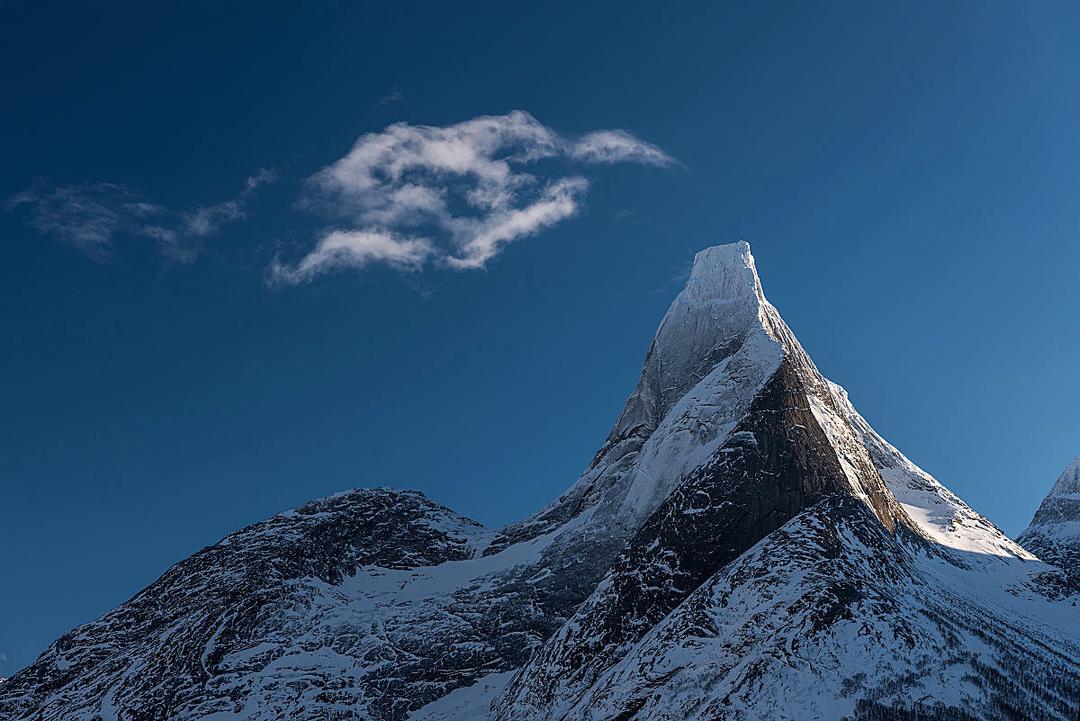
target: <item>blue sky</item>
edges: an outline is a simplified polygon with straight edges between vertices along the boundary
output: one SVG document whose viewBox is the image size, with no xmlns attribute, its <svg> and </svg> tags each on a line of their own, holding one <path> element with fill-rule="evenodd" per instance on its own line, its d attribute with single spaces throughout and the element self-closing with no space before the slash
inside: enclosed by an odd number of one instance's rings
<svg viewBox="0 0 1080 721">
<path fill-rule="evenodd" d="M 264 4 L 255 11 L 226 4 L 7 3 L 0 18 L 0 53 L 4 62 L 0 236 L 0 549 L 0 676 L 26 665 L 56 636 L 120 603 L 173 563 L 232 530 L 312 498 L 359 485 L 414 487 L 487 524 L 507 522 L 539 508 L 572 482 L 598 447 L 635 381 L 650 337 L 699 248 L 744 239 L 752 243 L 766 292 L 821 367 L 886 437 L 1010 534 L 1022 529 L 1060 469 L 1080 451 L 1080 44 L 1074 42 L 1080 11 L 1074 3 L 921 3 L 589 4 Z M 349 155 L 362 135 L 388 154 Z M 470 157 L 439 154 L 448 137 L 465 143 Z"/>
</svg>

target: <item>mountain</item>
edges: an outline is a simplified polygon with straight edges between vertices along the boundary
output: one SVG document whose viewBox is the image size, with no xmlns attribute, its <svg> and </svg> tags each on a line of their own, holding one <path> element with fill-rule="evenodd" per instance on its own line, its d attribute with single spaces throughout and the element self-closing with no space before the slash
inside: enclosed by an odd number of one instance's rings
<svg viewBox="0 0 1080 721">
<path fill-rule="evenodd" d="M 241 530 L 176 565 L 126 604 L 57 640 L 31 665 L 0 686 L 0 718 L 42 721 L 251 721 L 309 719 L 393 721 L 613 721 L 805 719 L 1072 720 L 1080 716 L 1080 581 L 1037 559 L 883 440 L 855 410 L 843 390 L 823 377 L 765 296 L 748 245 L 741 243 L 703 250 L 650 345 L 639 381 L 589 467 L 563 495 L 530 519 L 489 530 L 416 493 L 382 489 L 354 491 L 323 499 Z"/>
<path fill-rule="evenodd" d="M 1080 457 L 1077 457 L 1063 472 L 1037 510 L 1029 527 L 1018 537 L 1018 541 L 1044 561 L 1051 563 L 1069 572 L 1080 573 Z"/>
</svg>

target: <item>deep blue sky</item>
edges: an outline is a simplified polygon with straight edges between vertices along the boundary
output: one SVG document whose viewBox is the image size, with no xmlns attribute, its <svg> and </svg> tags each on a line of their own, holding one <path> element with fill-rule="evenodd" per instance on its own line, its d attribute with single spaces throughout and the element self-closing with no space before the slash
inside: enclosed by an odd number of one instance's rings
<svg viewBox="0 0 1080 721">
<path fill-rule="evenodd" d="M 252 195 L 247 215 L 210 238 L 194 265 L 164 261 L 147 239 L 118 238 L 110 259 L 100 261 L 32 228 L 25 204 L 0 214 L 0 676 L 26 665 L 56 636 L 120 603 L 175 562 L 232 530 L 312 498 L 359 485 L 412 486 L 480 521 L 496 525 L 536 510 L 573 481 L 599 446 L 638 374 L 644 351 L 694 252 L 713 243 L 750 240 L 768 294 L 826 374 L 848 388 L 856 405 L 891 442 L 1011 534 L 1020 531 L 1060 470 L 1080 449 L 1080 46 L 1076 3 L 914 3 L 664 4 L 664 8 L 590 4 L 306 3 L 301 10 L 272 3 L 244 10 L 230 4 L 7 3 L 1 11 L 0 198 L 34 188 L 101 182 L 122 184 L 175 209 L 226 201 L 259 167 L 277 168 L 278 181 Z M 592 186 L 581 215 L 512 245 L 483 271 L 426 270 L 416 278 L 383 268 L 324 276 L 307 285 L 268 289 L 265 270 L 277 251 L 294 258 L 311 244 L 320 220 L 293 207 L 306 177 L 343 155 L 358 136 L 397 121 L 441 125 L 521 108 L 564 134 L 617 126 L 660 146 L 685 166 L 662 170 L 629 165 L 587 170 Z"/>
</svg>

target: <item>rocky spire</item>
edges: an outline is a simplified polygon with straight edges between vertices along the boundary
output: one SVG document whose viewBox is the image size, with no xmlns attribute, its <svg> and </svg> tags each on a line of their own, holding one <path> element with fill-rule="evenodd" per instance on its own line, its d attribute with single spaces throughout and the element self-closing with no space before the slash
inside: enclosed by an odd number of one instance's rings
<svg viewBox="0 0 1080 721">
<path fill-rule="evenodd" d="M 748 409 L 755 396 L 778 368 L 785 353 L 774 326 L 782 323 L 764 297 L 748 242 L 741 242 L 707 248 L 697 254 L 686 285 L 669 307 L 648 349 L 639 380 L 609 434 L 586 471 L 558 500 L 535 516 L 508 527 L 487 552 L 495 552 L 510 544 L 553 531 L 588 513 L 589 522 L 572 526 L 575 535 L 595 539 L 598 534 L 610 540 L 614 550 L 690 471 L 709 457 Z"/>
<path fill-rule="evenodd" d="M 638 385 L 628 399 L 609 437 L 609 443 L 636 431 L 645 434 L 651 433 L 683 395 L 699 381 L 718 363 L 735 352 L 751 332 L 763 330 L 762 311 L 766 303 L 749 244 L 741 241 L 734 244 L 714 246 L 697 253 L 686 286 L 674 300 L 661 322 L 648 351 Z"/>
</svg>

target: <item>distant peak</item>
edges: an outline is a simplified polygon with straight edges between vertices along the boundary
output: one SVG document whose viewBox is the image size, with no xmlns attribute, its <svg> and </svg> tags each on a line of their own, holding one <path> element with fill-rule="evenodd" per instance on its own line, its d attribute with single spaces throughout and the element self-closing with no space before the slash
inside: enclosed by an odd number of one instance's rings
<svg viewBox="0 0 1080 721">
<path fill-rule="evenodd" d="M 1080 493 L 1080 455 L 1068 465 L 1055 484 L 1049 495 L 1052 497 Z"/>
</svg>

